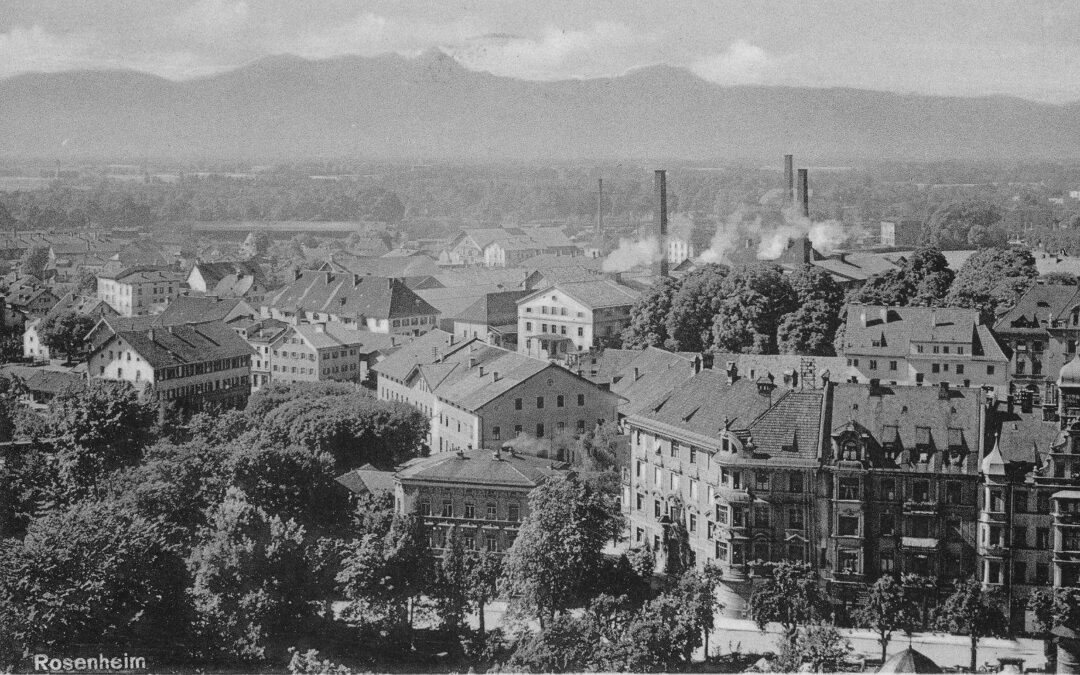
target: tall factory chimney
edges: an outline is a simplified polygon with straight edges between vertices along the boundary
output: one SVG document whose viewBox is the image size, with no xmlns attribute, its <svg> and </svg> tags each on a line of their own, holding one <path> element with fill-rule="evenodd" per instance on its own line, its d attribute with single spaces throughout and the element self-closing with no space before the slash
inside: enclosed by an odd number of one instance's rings
<svg viewBox="0 0 1080 675">
<path fill-rule="evenodd" d="M 784 187 L 786 191 L 784 202 L 786 206 L 794 205 L 795 199 L 795 177 L 793 167 L 793 155 L 789 154 L 784 154 Z"/>
<path fill-rule="evenodd" d="M 666 182 L 666 170 L 655 170 L 655 191 L 656 195 L 655 208 L 655 219 L 658 230 L 660 251 L 659 277 L 667 277 L 669 272 L 667 255 L 668 241 L 668 224 Z"/>
<path fill-rule="evenodd" d="M 798 169 L 798 200 L 801 215 L 805 218 L 809 219 L 809 202 L 808 179 L 808 169 Z"/>
<path fill-rule="evenodd" d="M 602 237 L 603 233 L 603 181 L 601 177 L 598 181 L 597 207 L 596 226 L 597 235 Z"/>
</svg>

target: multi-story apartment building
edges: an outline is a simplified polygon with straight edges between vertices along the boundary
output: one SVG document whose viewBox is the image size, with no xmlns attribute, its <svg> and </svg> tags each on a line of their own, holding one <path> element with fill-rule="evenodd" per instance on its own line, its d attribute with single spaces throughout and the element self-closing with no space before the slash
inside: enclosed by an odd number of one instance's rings
<svg viewBox="0 0 1080 675">
<path fill-rule="evenodd" d="M 608 279 L 567 283 L 558 283 L 534 292 L 518 300 L 518 351 L 536 358 L 566 361 L 568 355 L 587 351 L 595 347 L 606 346 L 608 342 L 618 342 L 623 329 L 629 325 L 631 308 L 639 296 L 639 292 Z"/>
<path fill-rule="evenodd" d="M 1080 288 L 1072 286 L 1036 283 L 1004 314 L 996 320 L 993 332 L 1009 357 L 1008 371 L 1009 393 L 1017 401 L 1024 399 L 1035 405 L 1057 406 L 1056 383 L 1061 368 L 1077 355 L 1077 346 L 1080 342 Z"/>
<path fill-rule="evenodd" d="M 146 386 L 164 405 L 172 405 L 184 412 L 195 412 L 211 406 L 240 407 L 246 405 L 251 386 L 250 373 L 252 351 L 248 344 L 234 331 L 220 322 L 203 323 L 107 332 L 86 359 L 89 378 L 129 382 L 141 390 Z"/>
<path fill-rule="evenodd" d="M 399 512 L 420 514 L 427 526 L 430 547 L 437 550 L 447 548 L 452 527 L 457 529 L 467 550 L 504 551 L 512 545 L 522 521 L 528 514 L 528 496 L 533 489 L 565 470 L 566 466 L 526 454 L 495 449 L 463 451 L 437 454 L 427 457 L 410 460 L 394 474 L 395 505 Z"/>
<path fill-rule="evenodd" d="M 935 385 L 944 382 L 954 387 L 982 387 L 1003 398 L 1007 393 L 1008 360 L 988 326 L 981 324 L 977 310 L 954 308 L 898 307 L 853 304 L 847 307 L 840 356 L 844 357 L 860 383 L 876 380 L 893 385 Z"/>
<path fill-rule="evenodd" d="M 289 324 L 269 344 L 271 382 L 319 381 L 331 380 L 361 382 L 367 375 L 374 356 L 390 344 L 388 335 L 357 330 L 330 323 L 300 324 Z"/>
<path fill-rule="evenodd" d="M 794 389 L 777 385 L 775 379 L 764 373 L 756 380 L 740 378 L 734 369 L 727 372 L 703 370 L 626 419 L 631 438 L 631 464 L 624 496 L 631 542 L 660 550 L 671 521 L 681 521 L 686 528 L 693 557 L 699 565 L 710 564 L 720 568 L 723 578 L 722 599 L 728 612 L 739 615 L 751 593 L 751 563 L 756 560 L 816 560 L 824 509 L 815 506 L 825 394 L 821 389 Z"/>
<path fill-rule="evenodd" d="M 406 402 L 416 407 L 431 419 L 431 428 L 428 443 L 433 452 L 512 446 L 528 454 L 542 454 L 557 458 L 569 457 L 574 447 L 575 436 L 593 428 L 597 423 L 616 421 L 619 397 L 560 366 L 487 344 L 477 339 L 456 340 L 453 334 L 435 330 L 400 348 L 373 367 L 378 375 L 377 393 L 380 399 Z"/>
<path fill-rule="evenodd" d="M 516 350 L 517 342 L 517 300 L 530 293 L 525 290 L 488 293 L 452 317 L 453 323 L 453 333 L 463 339 L 472 337 L 481 339 L 500 347 Z"/>
<path fill-rule="evenodd" d="M 983 455 L 988 398 L 981 389 L 951 387 L 944 382 L 935 387 L 883 385 L 875 381 L 868 385 L 841 383 L 831 385 L 821 459 L 829 514 L 817 534 L 824 558 L 821 573 L 833 597 L 850 608 L 866 584 L 887 573 L 931 575 L 943 582 L 977 573 L 976 522 L 980 461 Z"/>
<path fill-rule="evenodd" d="M 101 273 L 97 280 L 97 296 L 108 303 L 119 315 L 127 317 L 157 314 L 163 311 L 168 304 L 183 291 L 185 275 L 165 267 L 133 267 L 111 274 Z"/>
<path fill-rule="evenodd" d="M 346 326 L 381 333 L 419 335 L 435 327 L 438 311 L 398 279 L 321 271 L 305 271 L 298 274 L 292 283 L 269 295 L 261 309 L 262 316 L 290 322 L 297 320 L 310 323 L 339 323 Z"/>
</svg>

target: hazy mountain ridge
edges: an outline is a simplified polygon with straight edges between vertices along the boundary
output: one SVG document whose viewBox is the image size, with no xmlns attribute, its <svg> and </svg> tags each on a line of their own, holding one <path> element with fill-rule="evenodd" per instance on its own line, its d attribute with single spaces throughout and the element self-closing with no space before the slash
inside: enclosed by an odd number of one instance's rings
<svg viewBox="0 0 1080 675">
<path fill-rule="evenodd" d="M 19 157 L 88 156 L 241 158 L 340 157 L 383 159 L 488 159 L 685 158 L 772 157 L 788 151 L 807 158 L 969 159 L 1080 158 L 1080 104 L 1053 105 L 1000 96 L 977 98 L 941 97 L 862 90 L 751 86 L 720 87 L 679 68 L 655 65 L 612 78 L 542 82 L 515 80 L 467 70 L 444 53 L 429 53 L 417 59 L 388 56 L 309 61 L 295 57 L 271 57 L 219 75 L 178 82 L 132 71 L 95 71 L 20 75 L 0 81 L 0 155 Z"/>
</svg>

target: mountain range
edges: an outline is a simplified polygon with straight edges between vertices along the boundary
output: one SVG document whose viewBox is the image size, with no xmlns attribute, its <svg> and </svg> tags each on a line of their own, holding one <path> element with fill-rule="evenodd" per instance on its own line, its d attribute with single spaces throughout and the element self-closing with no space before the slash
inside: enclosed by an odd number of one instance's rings
<svg viewBox="0 0 1080 675">
<path fill-rule="evenodd" d="M 210 159 L 356 158 L 382 160 L 483 160 L 686 159 L 774 158 L 785 152 L 819 160 L 1066 159 L 1080 157 L 1080 104 L 1053 105 L 1000 96 L 972 98 L 889 93 L 870 90 L 716 85 L 680 68 L 659 65 L 608 78 L 539 82 L 512 79 L 466 69 L 448 55 L 435 50 L 413 59 L 399 56 L 351 57 L 312 61 L 290 56 L 270 57 L 235 70 L 204 78 L 175 81 L 133 71 L 82 71 L 24 74 L 0 80 L 0 157 L 78 157 Z"/>
</svg>

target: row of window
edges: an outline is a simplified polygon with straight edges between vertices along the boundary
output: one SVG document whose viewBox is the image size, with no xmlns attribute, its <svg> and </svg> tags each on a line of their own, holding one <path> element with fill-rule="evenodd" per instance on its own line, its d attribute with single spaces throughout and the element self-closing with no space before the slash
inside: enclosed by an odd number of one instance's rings
<svg viewBox="0 0 1080 675">
<path fill-rule="evenodd" d="M 936 354 L 950 354 L 950 345 L 931 345 L 931 353 Z M 956 345 L 954 353 L 958 355 L 965 355 L 965 346 L 961 345 Z M 920 354 L 924 353 L 925 345 L 917 344 L 915 347 L 915 351 Z"/>
<path fill-rule="evenodd" d="M 485 551 L 496 552 L 506 549 L 500 547 L 499 532 L 489 531 L 481 533 L 471 530 L 463 530 L 460 534 L 465 550 L 479 550 L 478 547 L 483 545 Z M 440 528 L 432 528 L 428 534 L 428 547 L 440 549 L 449 547 L 449 538 L 446 531 Z M 507 532 L 505 548 L 509 548 L 516 537 L 516 532 Z"/>
<path fill-rule="evenodd" d="M 1022 490 L 1017 490 L 1012 493 L 1013 501 L 1013 510 L 1017 513 L 1033 513 L 1047 514 L 1051 512 L 1050 492 L 1046 491 L 1036 492 L 1035 510 L 1031 511 L 1030 495 L 1028 491 Z M 987 497 L 987 510 L 991 512 L 1002 513 L 1006 512 L 1006 500 L 1005 491 L 1000 489 L 989 489 Z"/>
<path fill-rule="evenodd" d="M 439 516 L 445 518 L 452 518 L 459 517 L 472 520 L 477 519 L 477 506 L 475 502 L 466 500 L 460 515 L 456 515 L 454 499 L 441 499 Z M 511 502 L 506 505 L 506 520 L 510 522 L 519 522 L 521 514 L 518 502 Z M 488 502 L 484 503 L 484 520 L 499 520 L 499 511 L 497 502 Z M 419 503 L 419 515 L 424 516 L 433 516 L 431 498 L 420 498 Z"/>
<path fill-rule="evenodd" d="M 543 409 L 545 406 L 545 396 L 537 396 L 535 402 L 536 409 Z M 556 395 L 556 407 L 560 408 L 565 407 L 565 399 L 564 395 Z M 524 405 L 523 398 L 515 398 L 514 403 L 515 410 L 522 410 Z M 585 404 L 585 394 L 577 394 L 577 405 L 582 408 Z"/>
<path fill-rule="evenodd" d="M 248 385 L 248 376 L 238 376 L 236 377 L 188 385 L 162 391 L 162 397 L 167 400 L 171 400 L 188 396 L 197 395 L 214 391 L 225 390 Z"/>
<path fill-rule="evenodd" d="M 433 323 L 433 318 L 426 316 L 419 317 L 415 317 L 403 319 L 396 319 L 392 320 L 392 327 L 398 327 L 414 326 L 421 325 L 425 325 L 429 323 L 429 321 Z"/>
<path fill-rule="evenodd" d="M 491 426 L 491 435 L 493 440 L 502 440 L 502 432 L 500 424 Z M 535 427 L 535 438 L 545 438 L 546 429 L 544 423 L 537 423 Z M 586 429 L 586 420 L 579 419 L 576 423 L 576 429 L 577 433 L 584 433 Z M 566 423 L 561 421 L 556 424 L 556 433 L 566 433 Z M 514 438 L 523 433 L 523 425 L 517 423 L 514 427 Z M 598 425 L 603 423 L 603 419 L 597 419 Z"/>
<path fill-rule="evenodd" d="M 1028 528 L 1024 526 L 1013 526 L 1011 531 L 1012 537 L 1010 542 L 1005 542 L 1005 527 L 998 525 L 991 525 L 983 528 L 982 541 L 984 545 L 1017 548 L 1029 548 L 1030 543 L 1034 544 L 1033 548 L 1045 551 L 1051 550 L 1050 527 L 1034 527 L 1035 535 L 1034 542 L 1029 542 L 1028 535 Z M 1063 530 L 1062 550 L 1080 550 L 1080 534 L 1071 528 Z"/>
<path fill-rule="evenodd" d="M 548 323 L 540 323 L 541 332 L 545 334 L 549 332 L 553 334 L 567 335 L 567 327 L 563 325 L 550 324 L 550 332 Z M 577 337 L 584 337 L 584 327 L 578 325 L 577 330 Z M 533 329 L 533 325 L 531 321 L 527 321 L 525 328 L 526 332 L 531 332 Z"/>
</svg>

